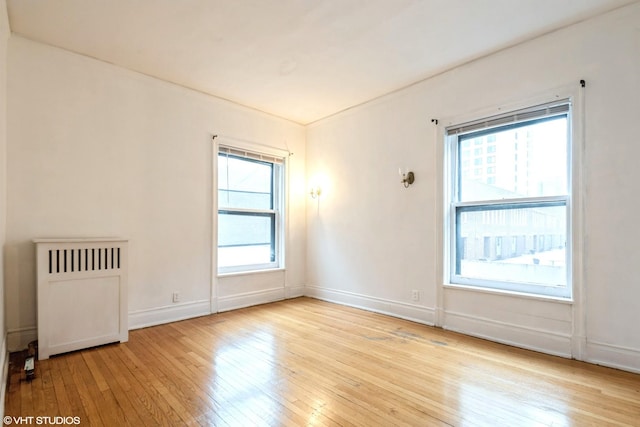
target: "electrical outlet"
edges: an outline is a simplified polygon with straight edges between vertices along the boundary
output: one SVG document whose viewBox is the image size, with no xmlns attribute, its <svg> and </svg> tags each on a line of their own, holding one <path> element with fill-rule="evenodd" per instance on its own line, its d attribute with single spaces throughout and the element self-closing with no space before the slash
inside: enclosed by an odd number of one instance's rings
<svg viewBox="0 0 640 427">
<path fill-rule="evenodd" d="M 419 301 L 420 297 L 420 294 L 418 290 L 412 290 L 411 297 L 412 301 L 416 302 Z"/>
<path fill-rule="evenodd" d="M 180 297 L 179 292 L 173 292 L 172 297 L 173 304 L 174 303 L 176 303 L 180 301 Z"/>
</svg>

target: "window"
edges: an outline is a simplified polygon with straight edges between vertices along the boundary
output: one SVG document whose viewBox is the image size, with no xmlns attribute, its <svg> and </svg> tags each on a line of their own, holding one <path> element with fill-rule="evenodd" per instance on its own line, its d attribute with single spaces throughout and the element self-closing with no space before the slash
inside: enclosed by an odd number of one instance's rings
<svg viewBox="0 0 640 427">
<path fill-rule="evenodd" d="M 277 268 L 281 266 L 280 256 L 282 211 L 283 175 L 283 159 L 250 152 L 220 145 L 218 156 L 218 272 L 222 273 Z"/>
<path fill-rule="evenodd" d="M 450 127 L 446 131 L 451 173 L 449 203 L 449 283 L 454 284 L 565 298 L 571 298 L 570 271 L 571 267 L 571 219 L 570 208 L 571 110 L 569 101 L 565 100 Z M 462 174 L 458 154 L 461 145 L 481 137 L 487 137 L 493 144 L 486 162 L 492 165 L 486 172 L 492 175 L 489 179 L 477 173 L 472 176 Z M 526 136 L 529 140 L 527 144 L 516 144 Z"/>
</svg>

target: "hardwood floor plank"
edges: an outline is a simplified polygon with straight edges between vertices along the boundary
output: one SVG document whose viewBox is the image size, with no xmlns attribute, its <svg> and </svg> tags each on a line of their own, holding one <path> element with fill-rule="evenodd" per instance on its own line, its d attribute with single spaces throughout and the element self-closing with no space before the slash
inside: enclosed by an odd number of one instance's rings
<svg viewBox="0 0 640 427">
<path fill-rule="evenodd" d="M 88 417 L 84 409 L 78 388 L 75 385 L 73 380 L 71 371 L 67 362 L 67 358 L 61 357 L 51 359 L 40 362 L 37 364 L 44 364 L 55 365 L 60 373 L 61 377 L 68 400 L 70 404 L 70 413 L 61 413 L 65 416 L 78 416 L 83 422 L 88 423 Z M 59 402 L 61 398 L 57 397 Z"/>
<path fill-rule="evenodd" d="M 162 419 L 163 425 L 181 425 L 185 423 L 184 418 L 191 418 L 191 414 L 182 414 L 177 412 L 174 408 L 183 409 L 181 403 L 173 395 L 172 397 L 164 384 L 165 378 L 160 372 L 155 370 L 153 365 L 150 367 L 141 360 L 147 357 L 147 351 L 144 345 L 141 345 L 140 341 L 134 341 L 122 346 L 130 359 L 135 360 L 135 369 L 129 371 L 139 380 L 141 386 L 136 389 L 142 403 L 154 413 L 158 419 Z M 157 412 L 158 408 L 162 415 Z"/>
<path fill-rule="evenodd" d="M 122 376 L 129 377 L 127 382 L 130 387 L 126 392 L 129 399 L 132 405 L 136 410 L 146 425 L 169 426 L 172 421 L 160 407 L 167 404 L 161 398 L 156 396 L 146 385 L 146 379 L 140 372 L 137 363 L 137 358 L 132 354 L 128 348 L 121 346 L 110 348 L 116 364 L 120 361 Z"/>
<path fill-rule="evenodd" d="M 261 426 L 461 426 L 595 425 L 634 426 L 640 421 L 640 375 L 518 349 L 374 313 L 307 298 L 301 298 L 132 331 L 128 342 L 60 355 L 37 363 L 35 380 L 26 382 L 20 369 L 12 369 L 8 383 L 5 413 L 10 416 L 77 416 L 88 426 Z"/>
<path fill-rule="evenodd" d="M 52 363 L 42 363 L 40 370 L 42 370 L 42 365 L 48 366 L 52 381 L 55 399 L 55 405 L 57 406 L 55 415 L 66 416 L 71 416 L 73 412 L 67 391 L 64 384 L 62 373 L 59 368 L 58 364 Z M 51 414 L 48 411 L 47 414 Z"/>
<path fill-rule="evenodd" d="M 144 411 L 140 411 L 141 407 L 135 401 L 130 393 L 131 389 L 127 380 L 125 383 L 127 388 L 122 388 L 122 375 L 119 368 L 114 362 L 109 351 L 105 347 L 104 351 L 99 352 L 96 356 L 100 358 L 95 363 L 96 369 L 102 370 L 102 377 L 106 383 L 107 389 L 111 391 L 118 405 L 126 416 L 124 420 L 124 424 L 133 426 L 148 425 L 153 422 L 152 418 Z"/>
<path fill-rule="evenodd" d="M 118 425 L 119 420 L 117 406 L 114 407 L 112 399 L 109 399 L 107 395 L 101 391 L 86 363 L 88 353 L 95 352 L 97 349 L 92 349 L 82 352 L 70 353 L 67 359 L 75 385 L 79 392 L 82 403 L 88 418 L 91 425 L 100 425 L 109 426 Z"/>
<path fill-rule="evenodd" d="M 96 362 L 95 357 L 100 357 L 95 354 L 97 353 L 92 351 L 82 353 L 83 357 L 88 368 L 100 392 L 104 392 L 110 389 L 108 384 L 97 363 Z"/>
</svg>

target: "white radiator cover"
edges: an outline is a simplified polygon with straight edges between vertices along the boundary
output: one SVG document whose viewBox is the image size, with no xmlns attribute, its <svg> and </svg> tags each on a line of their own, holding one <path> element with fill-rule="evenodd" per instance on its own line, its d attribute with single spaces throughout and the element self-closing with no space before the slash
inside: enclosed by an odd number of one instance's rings
<svg viewBox="0 0 640 427">
<path fill-rule="evenodd" d="M 120 238 L 85 238 L 83 239 L 36 239 L 37 293 L 38 315 L 37 319 L 38 335 L 38 353 L 40 361 L 52 355 L 114 342 L 126 342 L 128 337 L 127 312 L 127 277 L 128 241 Z"/>
</svg>

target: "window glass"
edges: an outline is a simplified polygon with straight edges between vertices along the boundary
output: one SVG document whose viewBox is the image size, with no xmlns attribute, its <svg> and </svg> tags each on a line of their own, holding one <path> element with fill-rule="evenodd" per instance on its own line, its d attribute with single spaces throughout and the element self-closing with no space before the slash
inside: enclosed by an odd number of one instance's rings
<svg viewBox="0 0 640 427">
<path fill-rule="evenodd" d="M 284 241 L 280 237 L 279 219 L 281 212 L 280 194 L 282 187 L 282 164 L 269 161 L 265 161 L 221 151 L 218 156 L 218 269 L 220 273 L 275 268 L 280 266 L 279 255 L 279 242 Z"/>
<path fill-rule="evenodd" d="M 457 234 L 458 246 L 455 273 L 463 278 L 508 282 L 518 282 L 544 286 L 563 286 L 566 281 L 566 208 L 563 204 L 530 206 L 518 205 L 465 208 L 459 208 L 457 212 Z M 508 251 L 503 242 L 511 242 Z"/>
<path fill-rule="evenodd" d="M 570 105 L 566 103 L 547 105 L 500 116 L 454 127 L 449 136 L 453 173 L 450 210 L 450 283 L 544 295 L 564 297 L 571 297 L 570 275 L 571 257 L 569 245 L 571 226 L 569 208 Z M 461 147 L 470 145 L 473 140 L 474 162 L 461 161 L 460 155 Z M 483 127 L 485 123 L 497 123 L 492 127 Z M 529 120 L 517 120 L 524 115 L 528 115 Z M 490 165 L 481 169 L 477 165 Z"/>
<path fill-rule="evenodd" d="M 567 117 L 561 116 L 518 127 L 495 131 L 482 137 L 486 143 L 491 136 L 494 142 L 490 156 L 486 156 L 486 163 L 495 164 L 495 181 L 492 185 L 485 182 L 481 174 L 475 174 L 469 179 L 461 179 L 459 183 L 459 201 L 492 200 L 521 197 L 536 197 L 562 195 L 567 194 Z M 466 140 L 479 138 L 473 134 L 459 136 L 460 144 Z M 483 156 L 475 159 L 476 164 L 482 164 Z M 462 177 L 467 167 L 463 164 L 460 170 Z"/>
<path fill-rule="evenodd" d="M 262 215 L 245 213 L 239 214 L 221 210 L 219 215 L 218 256 L 218 264 L 219 268 L 235 266 L 268 264 L 275 261 L 274 243 L 275 221 L 275 215 L 266 214 Z"/>
<path fill-rule="evenodd" d="M 250 159 L 245 159 L 220 153 L 218 165 L 218 201 L 219 207 L 235 208 L 272 209 L 273 164 Z"/>
</svg>

